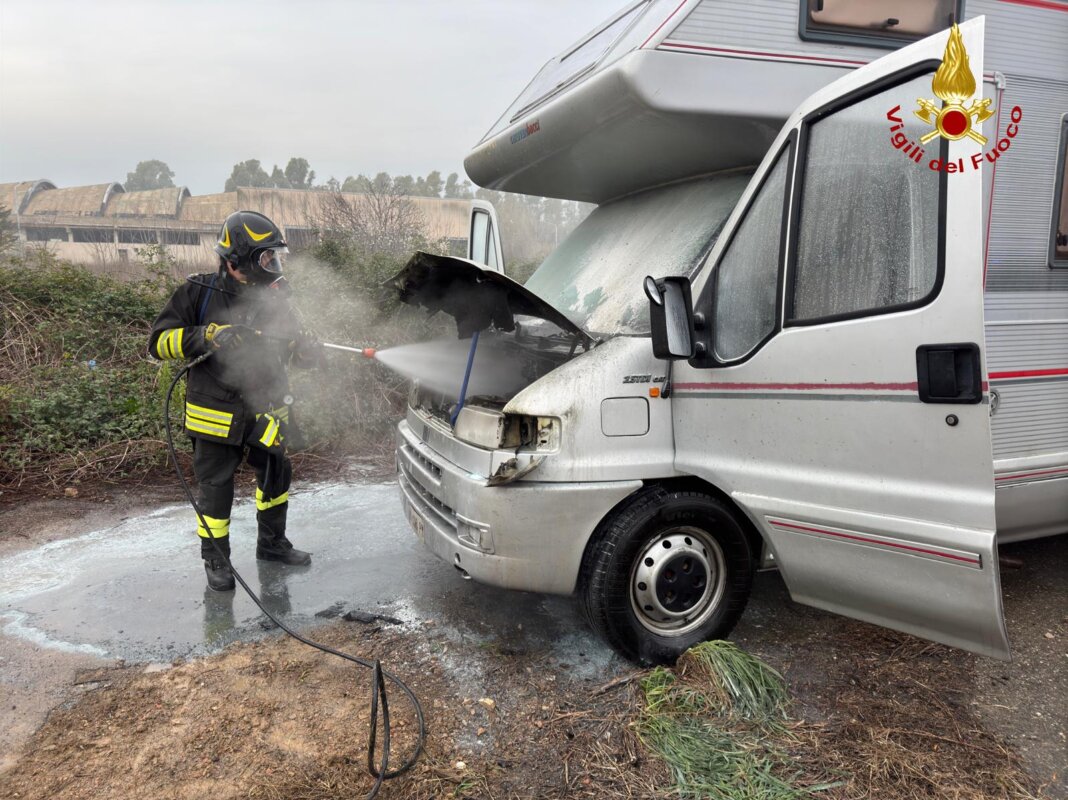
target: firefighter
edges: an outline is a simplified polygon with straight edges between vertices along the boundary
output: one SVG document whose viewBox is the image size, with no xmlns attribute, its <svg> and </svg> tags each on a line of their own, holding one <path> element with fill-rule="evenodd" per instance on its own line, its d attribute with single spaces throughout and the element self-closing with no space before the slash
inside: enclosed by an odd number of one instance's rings
<svg viewBox="0 0 1068 800">
<path fill-rule="evenodd" d="M 267 216 L 251 211 L 238 211 L 226 218 L 214 249 L 220 258 L 217 273 L 191 276 L 176 290 L 153 325 L 149 341 L 149 354 L 159 360 L 190 359 L 211 351 L 214 355 L 191 369 L 186 386 L 185 429 L 193 442 L 193 468 L 198 484 L 198 504 L 205 520 L 196 520 L 209 588 L 229 592 L 236 586 L 232 573 L 213 547 L 211 535 L 229 558 L 229 525 L 234 492 L 234 473 L 244 457 L 255 472 L 258 535 L 256 558 L 291 565 L 310 565 L 311 554 L 294 548 L 285 533 L 291 470 L 287 447 L 297 445 L 298 434 L 292 414 L 286 365 L 313 366 L 321 360 L 321 345 L 302 332 L 282 272 L 282 257 L 289 251 L 281 231 Z"/>
</svg>

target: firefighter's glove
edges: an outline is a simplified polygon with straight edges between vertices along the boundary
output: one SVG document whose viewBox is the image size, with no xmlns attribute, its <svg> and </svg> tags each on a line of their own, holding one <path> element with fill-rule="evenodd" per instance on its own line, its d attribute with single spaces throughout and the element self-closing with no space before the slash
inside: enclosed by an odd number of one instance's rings
<svg viewBox="0 0 1068 800">
<path fill-rule="evenodd" d="M 289 344 L 290 351 L 295 359 L 303 366 L 316 366 L 321 364 L 325 357 L 325 349 L 320 341 L 312 334 L 302 330 Z"/>
<path fill-rule="evenodd" d="M 207 326 L 204 337 L 214 350 L 230 350 L 235 349 L 255 335 L 256 331 L 246 326 L 225 324 L 221 325 L 212 323 Z"/>
</svg>

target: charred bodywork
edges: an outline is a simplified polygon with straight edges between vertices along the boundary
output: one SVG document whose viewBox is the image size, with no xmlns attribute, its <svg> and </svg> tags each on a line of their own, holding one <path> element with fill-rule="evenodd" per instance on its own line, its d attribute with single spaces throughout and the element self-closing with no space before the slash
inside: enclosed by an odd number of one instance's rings
<svg viewBox="0 0 1068 800">
<path fill-rule="evenodd" d="M 571 339 L 574 344 L 588 350 L 595 340 L 555 308 L 511 278 L 464 259 L 421 252 L 416 252 L 404 268 L 390 280 L 402 302 L 426 308 L 431 313 L 442 311 L 456 320 L 458 337 L 467 339 L 474 333 L 492 328 L 504 332 L 514 332 L 517 328 L 516 316 L 525 316 L 550 322 Z"/>
</svg>

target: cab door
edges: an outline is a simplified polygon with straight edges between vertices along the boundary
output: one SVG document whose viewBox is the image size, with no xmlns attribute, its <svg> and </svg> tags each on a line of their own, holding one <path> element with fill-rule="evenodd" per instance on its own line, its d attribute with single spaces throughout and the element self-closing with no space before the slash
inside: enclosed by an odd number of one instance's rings
<svg viewBox="0 0 1068 800">
<path fill-rule="evenodd" d="M 504 275 L 504 261 L 499 232 L 498 219 L 493 205 L 487 201 L 474 199 L 471 205 L 467 258 Z"/>
<path fill-rule="evenodd" d="M 947 50 L 948 30 L 864 66 L 811 96 L 795 111 L 752 180 L 696 283 L 697 308 L 709 322 L 699 328 L 698 358 L 675 366 L 673 404 L 678 469 L 728 491 L 765 538 L 794 600 L 991 656 L 1008 658 L 999 582 L 983 314 L 981 223 L 982 152 L 997 140 L 986 114 L 969 104 L 982 94 L 984 18 L 960 25 L 960 39 Z M 928 138 L 944 106 L 931 85 L 944 56 L 954 64 L 951 79 L 972 89 L 943 127 L 955 136 L 966 119 L 975 136 Z"/>
</svg>

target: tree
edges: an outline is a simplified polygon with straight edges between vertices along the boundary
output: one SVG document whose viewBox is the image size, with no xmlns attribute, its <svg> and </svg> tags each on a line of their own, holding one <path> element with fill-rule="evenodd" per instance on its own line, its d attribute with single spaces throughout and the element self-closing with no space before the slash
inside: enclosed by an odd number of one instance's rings
<svg viewBox="0 0 1068 800">
<path fill-rule="evenodd" d="M 314 221 L 324 240 L 336 242 L 367 256 L 387 256 L 393 259 L 406 258 L 414 250 L 425 245 L 425 223 L 418 209 L 385 173 L 380 173 L 374 181 L 366 181 L 360 196 L 351 199 L 342 194 L 339 185 L 321 205 L 318 216 Z"/>
<path fill-rule="evenodd" d="M 416 183 L 414 178 L 410 175 L 402 175 L 393 178 L 393 187 L 397 194 L 408 196 L 412 196 L 416 194 Z"/>
<path fill-rule="evenodd" d="M 285 168 L 285 176 L 290 187 L 297 189 L 311 189 L 314 182 L 315 172 L 310 167 L 309 163 L 306 159 L 298 157 L 294 157 L 290 159 Z"/>
<path fill-rule="evenodd" d="M 270 185 L 274 188 L 291 188 L 291 185 L 287 177 L 277 165 L 274 165 L 270 178 Z"/>
<path fill-rule="evenodd" d="M 239 187 L 267 187 L 271 185 L 271 178 L 261 165 L 259 160 L 251 159 L 235 165 L 231 174 L 226 182 L 224 191 L 234 191 Z"/>
<path fill-rule="evenodd" d="M 370 183 L 369 179 L 362 174 L 355 177 L 351 176 L 346 177 L 341 187 L 341 191 L 351 193 L 365 193 Z"/>
<path fill-rule="evenodd" d="M 127 191 L 147 190 L 174 187 L 173 179 L 174 173 L 165 162 L 158 160 L 139 161 L 134 171 L 127 174 L 125 185 Z"/>
<path fill-rule="evenodd" d="M 392 192 L 393 188 L 393 180 L 389 174 L 385 172 L 380 172 L 375 176 L 373 180 L 369 181 L 368 191 L 372 191 L 382 194 Z"/>
<path fill-rule="evenodd" d="M 444 184 L 440 172 L 436 170 L 431 172 L 426 176 L 425 181 L 421 180 L 425 187 L 424 196 L 435 197 L 440 197 Z"/>
<path fill-rule="evenodd" d="M 453 172 L 447 177 L 444 187 L 444 197 L 455 199 L 472 199 L 471 183 L 465 179 L 462 184 L 459 181 L 459 177 L 457 173 Z"/>
</svg>

